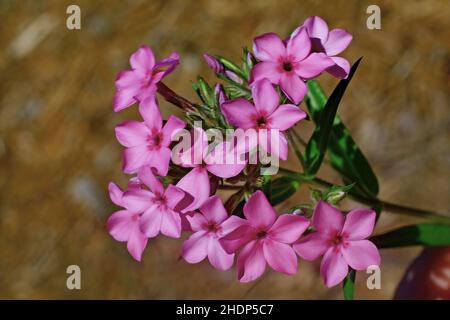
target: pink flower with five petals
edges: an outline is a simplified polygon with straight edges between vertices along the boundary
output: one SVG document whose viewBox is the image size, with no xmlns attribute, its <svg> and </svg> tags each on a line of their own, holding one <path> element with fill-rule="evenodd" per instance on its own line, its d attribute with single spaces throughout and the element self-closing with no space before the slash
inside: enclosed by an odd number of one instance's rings
<svg viewBox="0 0 450 320">
<path fill-rule="evenodd" d="M 216 268 L 220 270 L 228 270 L 233 265 L 234 257 L 234 253 L 228 254 L 222 247 L 219 242 L 219 238 L 225 235 L 239 226 L 245 223 L 245 220 L 236 216 L 228 216 L 222 202 L 218 196 L 211 196 L 200 208 L 200 213 L 194 213 L 186 216 L 191 229 L 194 233 L 183 243 L 182 250 L 182 255 L 185 260 L 190 263 L 197 263 L 208 257 L 209 262 Z"/>
<path fill-rule="evenodd" d="M 115 82 L 116 88 L 116 92 L 114 97 L 113 106 L 114 111 L 117 112 L 128 107 L 137 102 L 141 102 L 146 99 L 154 97 L 157 90 L 157 84 L 163 78 L 172 72 L 179 63 L 179 57 L 177 53 L 172 53 L 169 57 L 158 62 L 155 62 L 155 57 L 150 47 L 146 46 L 141 46 L 130 58 L 131 70 L 126 70 L 119 73 Z"/>
<path fill-rule="evenodd" d="M 126 173 L 135 173 L 142 167 L 147 165 L 156 168 L 159 175 L 164 176 L 167 174 L 171 155 L 170 145 L 172 136 L 179 130 L 185 127 L 186 123 L 175 116 L 171 115 L 164 126 L 158 106 L 154 97 L 147 99 L 140 103 L 139 108 L 139 112 L 145 121 L 141 122 L 130 120 L 126 121 L 116 127 L 115 132 L 118 140 L 125 148 L 123 156 L 123 171 Z"/>
<path fill-rule="evenodd" d="M 253 67 L 251 73 L 251 81 L 254 82 L 266 78 L 270 80 L 273 84 L 279 84 L 284 93 L 288 96 L 291 101 L 298 105 L 302 101 L 307 92 L 307 88 L 304 80 L 315 78 L 328 68 L 335 64 L 326 54 L 322 53 L 311 52 L 311 41 L 305 28 L 300 28 L 297 32 L 290 37 L 285 44 L 281 38 L 275 33 L 267 33 L 255 38 L 253 46 L 254 55 L 260 62 Z"/>
<path fill-rule="evenodd" d="M 309 221 L 303 217 L 290 214 L 286 214 L 280 215 L 277 219 L 275 210 L 270 204 L 262 191 L 257 191 L 250 197 L 243 210 L 248 223 L 238 227 L 227 235 L 220 239 L 223 248 L 229 253 L 233 253 L 242 247 L 237 260 L 237 265 L 238 277 L 241 282 L 248 282 L 256 279 L 264 273 L 266 266 L 266 262 L 276 271 L 290 275 L 297 273 L 297 258 L 294 251 L 290 245 L 299 238 L 309 225 Z"/>
<path fill-rule="evenodd" d="M 349 212 L 345 217 L 340 211 L 324 201 L 320 201 L 317 205 L 314 212 L 312 223 L 317 231 L 307 235 L 299 240 L 293 247 L 299 256 L 306 260 L 314 260 L 323 255 L 320 270 L 322 276 L 327 287 L 331 287 L 336 285 L 342 281 L 347 275 L 349 266 L 356 270 L 366 270 L 369 266 L 374 265 L 378 266 L 380 263 L 380 256 L 377 247 L 370 241 L 365 239 L 372 234 L 374 228 L 376 215 L 373 210 L 365 209 L 356 209 Z"/>
<path fill-rule="evenodd" d="M 254 104 L 243 98 L 227 101 L 221 105 L 221 109 L 227 120 L 233 125 L 239 128 L 246 129 L 253 129 L 258 130 L 258 138 L 250 140 L 248 149 L 253 149 L 257 143 L 268 152 L 277 156 L 283 160 L 287 160 L 288 148 L 287 139 L 281 131 L 286 131 L 308 115 L 297 106 L 292 104 L 285 104 L 279 105 L 279 96 L 272 84 L 266 79 L 262 79 L 252 85 L 252 95 Z M 238 150 L 242 150 L 241 144 L 245 141 L 238 141 Z M 277 135 L 271 136 L 271 131 L 277 131 Z M 280 140 L 273 142 L 274 137 Z"/>
</svg>

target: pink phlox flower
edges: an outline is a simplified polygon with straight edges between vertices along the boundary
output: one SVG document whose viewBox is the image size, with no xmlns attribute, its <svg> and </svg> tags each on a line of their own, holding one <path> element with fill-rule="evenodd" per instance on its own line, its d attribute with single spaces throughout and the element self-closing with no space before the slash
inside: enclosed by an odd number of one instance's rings
<svg viewBox="0 0 450 320">
<path fill-rule="evenodd" d="M 277 218 L 275 210 L 270 204 L 262 191 L 256 191 L 249 199 L 243 209 L 247 222 L 220 239 L 222 246 L 228 254 L 236 252 L 239 248 L 243 247 L 237 259 L 237 265 L 238 277 L 241 282 L 248 282 L 254 280 L 262 275 L 266 268 L 266 262 L 276 271 L 290 275 L 297 273 L 297 258 L 294 251 L 290 245 L 296 241 L 309 226 L 309 222 L 306 218 L 290 214 L 282 214 Z"/>
<path fill-rule="evenodd" d="M 245 220 L 236 216 L 229 216 L 226 211 L 222 202 L 218 196 L 212 196 L 205 201 L 203 205 L 199 209 L 201 213 L 196 212 L 190 215 L 185 215 L 188 221 L 191 229 L 194 233 L 183 243 L 182 250 L 182 255 L 185 260 L 190 263 L 197 263 L 208 257 L 209 262 L 216 268 L 220 270 L 227 270 L 233 265 L 234 257 L 233 253 L 226 253 L 219 242 L 220 238 L 241 225 L 245 223 Z"/>
<path fill-rule="evenodd" d="M 349 212 L 345 217 L 340 211 L 324 201 L 320 201 L 317 205 L 314 212 L 312 223 L 316 231 L 301 238 L 293 247 L 299 256 L 306 260 L 314 260 L 323 255 L 320 270 L 322 276 L 327 287 L 331 287 L 341 282 L 347 275 L 349 266 L 356 270 L 365 270 L 372 265 L 380 266 L 380 257 L 378 249 L 372 242 L 365 239 L 372 234 L 375 224 L 376 213 L 372 210 L 366 209 L 356 209 Z"/>
<path fill-rule="evenodd" d="M 311 52 L 311 41 L 305 28 L 300 28 L 297 32 L 290 37 L 285 44 L 281 38 L 275 33 L 266 33 L 254 39 L 253 47 L 254 55 L 260 62 L 255 65 L 251 71 L 251 81 L 254 82 L 265 78 L 269 79 L 272 83 L 280 86 L 283 91 L 293 103 L 298 104 L 302 101 L 307 92 L 307 87 L 303 80 L 313 79 L 318 76 L 325 70 L 335 64 L 326 54 L 322 53 Z"/>
<path fill-rule="evenodd" d="M 238 148 L 239 152 L 253 149 L 257 144 L 265 150 L 283 160 L 287 160 L 288 148 L 287 140 L 283 132 L 289 129 L 302 119 L 306 118 L 307 114 L 297 106 L 292 104 L 279 104 L 280 98 L 274 87 L 268 79 L 262 79 L 252 85 L 252 94 L 254 105 L 245 99 L 241 98 L 227 101 L 221 105 L 221 109 L 226 118 L 232 125 L 246 130 L 251 129 L 258 130 L 257 139 L 250 137 L 247 147 L 243 148 L 241 144 L 245 142 L 242 138 L 238 143 Z"/>
<path fill-rule="evenodd" d="M 172 136 L 185 127 L 186 123 L 175 116 L 171 115 L 168 119 L 164 126 L 156 99 L 152 97 L 141 102 L 139 106 L 139 112 L 144 121 L 140 122 L 132 120 L 126 121 L 115 127 L 116 136 L 121 145 L 126 147 L 123 154 L 123 171 L 126 173 L 134 173 L 144 166 L 150 166 L 156 168 L 159 175 L 163 176 L 167 175 L 171 156 L 171 151 L 169 148 Z"/>
<path fill-rule="evenodd" d="M 161 81 L 164 77 L 171 73 L 179 63 L 179 57 L 177 53 L 171 53 L 168 58 L 155 62 L 155 57 L 150 47 L 146 46 L 141 46 L 136 52 L 131 55 L 130 60 L 131 70 L 126 70 L 119 73 L 115 82 L 116 88 L 113 104 L 113 109 L 117 112 L 128 107 L 137 102 L 141 102 L 146 99 L 155 97 L 157 89 L 157 83 Z"/>
</svg>

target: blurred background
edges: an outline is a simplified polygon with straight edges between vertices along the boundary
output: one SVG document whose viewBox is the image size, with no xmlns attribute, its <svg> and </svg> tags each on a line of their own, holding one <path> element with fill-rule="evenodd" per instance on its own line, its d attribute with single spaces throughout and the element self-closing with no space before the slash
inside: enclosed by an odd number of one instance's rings
<svg viewBox="0 0 450 320">
<path fill-rule="evenodd" d="M 114 138 L 114 126 L 125 119 L 137 117 L 136 107 L 117 114 L 111 110 L 115 76 L 119 70 L 128 68 L 128 57 L 142 44 L 150 45 L 159 59 L 174 51 L 180 52 L 182 64 L 164 81 L 176 91 L 191 99 L 195 99 L 190 83 L 199 74 L 212 81 L 213 76 L 201 57 L 205 51 L 238 60 L 243 46 L 251 46 L 252 38 L 269 30 L 285 35 L 311 15 L 321 15 L 331 27 L 345 28 L 355 36 L 353 42 L 344 54 L 352 63 L 362 55 L 364 59 L 340 107 L 340 114 L 377 173 L 381 185 L 380 198 L 393 202 L 446 213 L 450 210 L 450 133 L 449 92 L 450 6 L 442 0 L 405 1 L 310 0 L 256 1 L 143 1 L 139 0 L 121 1 L 25 1 L 2 0 L 0 4 L 0 209 L 0 298 L 56 298 L 69 299 L 126 298 L 153 299 L 157 298 L 312 299 L 340 299 L 342 295 L 340 286 L 330 290 L 324 287 L 318 273 L 318 263 L 300 262 L 300 273 L 292 278 L 270 271 L 259 281 L 244 285 L 237 282 L 235 270 L 219 273 L 206 262 L 193 266 L 178 260 L 181 241 L 162 237 L 150 241 L 140 264 L 128 255 L 125 244 L 114 241 L 105 230 L 105 220 L 116 208 L 109 200 L 107 193 L 108 181 L 126 184 L 126 176 L 121 173 L 121 148 Z M 382 290 L 368 290 L 365 285 L 367 274 L 358 272 L 356 298 L 390 299 L 409 264 L 419 252 L 420 248 L 382 251 Z M 80 265 L 82 290 L 66 289 L 66 267 L 72 264 Z M 385 212 L 377 228 L 376 233 L 415 221 Z M 66 9 L 72 3 L 81 7 L 81 30 L 67 30 L 66 25 Z M 382 30 L 368 30 L 366 8 L 372 4 L 381 6 Z M 281 206 L 280 211 L 308 198 L 308 189 L 303 189 Z M 329 94 L 338 81 L 325 74 L 320 79 Z M 335 182 L 340 182 L 331 170 L 324 168 L 319 176 Z M 179 111 L 175 107 L 161 102 L 164 117 Z M 305 139 L 311 131 L 311 125 L 299 125 L 298 130 Z M 293 156 L 286 165 L 294 169 L 298 166 Z M 346 203 L 349 208 L 356 204 Z"/>
</svg>

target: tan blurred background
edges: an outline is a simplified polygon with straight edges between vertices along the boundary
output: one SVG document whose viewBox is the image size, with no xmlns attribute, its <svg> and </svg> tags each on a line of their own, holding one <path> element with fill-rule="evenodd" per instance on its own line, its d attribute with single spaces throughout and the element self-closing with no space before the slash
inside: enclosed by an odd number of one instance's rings
<svg viewBox="0 0 450 320">
<path fill-rule="evenodd" d="M 114 241 L 105 230 L 106 217 L 116 209 L 109 201 L 106 191 L 108 182 L 114 180 L 124 185 L 126 178 L 121 172 L 121 148 L 114 138 L 114 124 L 136 115 L 136 107 L 117 114 L 112 112 L 115 73 L 128 67 L 128 56 L 142 44 L 150 44 L 159 59 L 174 51 L 180 52 L 182 64 L 165 82 L 189 99 L 195 99 L 189 83 L 199 74 L 214 80 L 201 56 L 206 51 L 238 60 L 242 46 L 250 46 L 253 37 L 264 32 L 273 31 L 285 35 L 311 15 L 321 15 L 333 27 L 344 28 L 354 34 L 354 41 L 344 54 L 351 62 L 364 55 L 363 61 L 341 105 L 340 114 L 372 164 L 380 180 L 382 199 L 448 213 L 450 208 L 449 85 L 450 5 L 444 0 L 400 1 L 181 1 L 23 1 L 1 0 L 0 5 L 0 208 L 0 298 L 145 298 L 224 298 L 247 299 L 283 298 L 292 299 L 341 298 L 341 287 L 327 290 L 318 277 L 318 264 L 301 262 L 299 273 L 292 278 L 269 271 L 261 281 L 243 285 L 237 282 L 235 271 L 219 272 L 206 263 L 191 265 L 177 259 L 182 241 L 161 237 L 150 241 L 141 264 L 131 260 L 124 244 Z M 358 273 L 357 298 L 390 299 L 406 267 L 420 248 L 383 251 L 382 290 L 365 290 L 366 274 Z M 82 289 L 71 291 L 66 288 L 66 267 L 72 264 L 80 265 L 82 272 Z M 71 31 L 66 28 L 66 9 L 71 3 L 81 6 L 82 29 Z M 366 9 L 369 4 L 379 4 L 382 14 L 382 30 L 368 30 Z M 413 221 L 386 213 L 376 231 L 380 232 Z M 305 188 L 279 209 L 288 207 L 309 197 Z M 329 93 L 338 81 L 323 75 L 321 80 Z M 323 169 L 321 177 L 338 182 L 331 170 Z M 311 129 L 310 125 L 299 125 L 299 130 L 306 139 Z M 178 110 L 162 102 L 165 116 Z M 288 165 L 298 168 L 292 158 Z"/>
</svg>

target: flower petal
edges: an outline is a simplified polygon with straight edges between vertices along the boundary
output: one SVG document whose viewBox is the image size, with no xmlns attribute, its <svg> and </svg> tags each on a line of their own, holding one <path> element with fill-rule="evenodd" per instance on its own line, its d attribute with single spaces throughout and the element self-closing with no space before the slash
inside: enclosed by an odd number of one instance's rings
<svg viewBox="0 0 450 320">
<path fill-rule="evenodd" d="M 201 214 L 197 212 L 193 212 L 190 214 L 183 215 L 188 222 L 191 230 L 195 232 L 202 230 L 204 230 L 204 228 L 207 224 L 208 222 L 205 217 Z"/>
<path fill-rule="evenodd" d="M 351 34 L 346 31 L 342 29 L 334 29 L 329 32 L 327 41 L 326 41 L 323 45 L 326 51 L 327 55 L 332 56 L 334 56 L 340 53 L 346 49 L 351 42 L 353 38 Z"/>
<path fill-rule="evenodd" d="M 311 49 L 311 41 L 308 35 L 307 31 L 304 27 L 300 27 L 296 32 L 292 34 L 287 43 L 287 54 L 293 57 L 295 61 L 301 61 L 310 53 Z"/>
<path fill-rule="evenodd" d="M 137 102 L 135 98 L 136 94 L 140 91 L 138 87 L 131 86 L 126 88 L 120 89 L 115 92 L 113 100 L 113 110 L 116 112 L 120 111 L 128 107 Z"/>
<path fill-rule="evenodd" d="M 280 80 L 281 74 L 280 68 L 279 67 L 279 63 L 275 62 L 271 62 L 267 61 L 269 62 L 260 62 L 258 63 L 252 68 L 251 73 L 251 81 L 252 83 L 263 79 L 266 78 L 271 82 L 275 84 L 278 84 Z"/>
<path fill-rule="evenodd" d="M 254 120 L 257 115 L 255 107 L 247 100 L 242 98 L 238 98 L 230 101 L 227 101 L 221 105 L 222 112 L 228 121 L 233 125 L 239 128 L 247 129 L 253 127 L 255 124 Z"/>
<path fill-rule="evenodd" d="M 150 133 L 148 129 L 144 124 L 144 123 L 132 120 L 128 120 L 120 124 L 115 127 L 115 131 L 116 137 L 120 144 L 126 147 L 132 147 L 141 145 L 145 143 L 147 138 Z"/>
<path fill-rule="evenodd" d="M 342 252 L 344 257 L 346 261 L 353 269 L 358 270 L 366 270 L 369 266 L 374 265 L 379 266 L 381 261 L 380 255 L 378 250 L 376 246 L 372 242 L 368 240 L 358 240 L 356 241 L 350 241 L 348 245 L 342 248 Z"/>
<path fill-rule="evenodd" d="M 343 281 L 347 275 L 348 271 L 348 266 L 345 260 L 340 251 L 336 251 L 335 248 L 330 248 L 325 254 L 321 263 L 320 268 L 320 272 L 324 280 L 325 285 L 328 287 L 332 287 Z"/>
<path fill-rule="evenodd" d="M 180 214 L 176 212 L 169 208 L 165 208 L 161 211 L 163 211 L 161 225 L 161 233 L 169 237 L 175 238 L 179 238 L 181 234 L 181 221 Z"/>
<path fill-rule="evenodd" d="M 295 242 L 304 232 L 309 226 L 309 222 L 306 218 L 299 216 L 291 214 L 284 214 L 279 216 L 268 232 L 270 239 L 280 242 L 289 244 Z"/>
<path fill-rule="evenodd" d="M 108 218 L 107 223 L 107 229 L 109 233 L 114 239 L 118 241 L 123 242 L 128 240 L 130 235 L 133 230 L 133 216 L 136 214 L 126 210 L 121 210 L 114 213 Z"/>
<path fill-rule="evenodd" d="M 253 51 L 256 58 L 261 61 L 277 61 L 278 59 L 286 54 L 286 49 L 282 41 L 278 35 L 274 33 L 266 33 L 259 36 L 254 39 L 253 46 Z"/>
<path fill-rule="evenodd" d="M 226 252 L 230 253 L 234 253 L 241 247 L 246 244 L 255 239 L 255 235 L 256 231 L 253 227 L 247 224 L 243 224 L 223 237 L 219 240 L 222 246 Z"/>
<path fill-rule="evenodd" d="M 228 254 L 222 247 L 219 242 L 217 238 L 210 237 L 208 247 L 208 259 L 211 264 L 216 268 L 223 271 L 230 269 L 232 267 L 234 260 L 234 254 Z"/>
<path fill-rule="evenodd" d="M 265 195 L 262 191 L 258 190 L 251 195 L 247 202 L 244 206 L 243 211 L 245 216 L 250 223 L 256 228 L 267 228 L 271 227 L 274 222 L 276 218 L 276 212 L 267 199 Z"/>
<path fill-rule="evenodd" d="M 139 213 L 143 212 L 154 205 L 154 194 L 148 190 L 141 189 L 137 190 L 130 190 L 124 193 L 122 200 L 122 205 L 128 210 L 132 212 Z"/>
<path fill-rule="evenodd" d="M 303 79 L 311 79 L 316 77 L 328 68 L 334 66 L 334 61 L 323 53 L 311 53 L 305 60 L 298 62 L 295 66 L 295 73 Z"/>
<path fill-rule="evenodd" d="M 246 220 L 234 215 L 230 216 L 224 221 L 221 224 L 220 233 L 219 231 L 221 237 L 228 235 L 230 233 L 235 230 L 239 227 L 248 223 Z"/>
<path fill-rule="evenodd" d="M 313 16 L 306 19 L 303 25 L 307 29 L 308 33 L 311 38 L 316 38 L 322 40 L 322 44 L 326 42 L 328 38 L 328 33 L 329 31 L 327 23 L 321 18 L 317 16 Z"/>
<path fill-rule="evenodd" d="M 142 254 L 147 244 L 148 239 L 140 231 L 138 223 L 134 223 L 134 226 L 127 243 L 127 248 L 129 252 L 134 259 L 138 261 L 141 261 Z"/>
<path fill-rule="evenodd" d="M 145 45 L 139 48 L 136 52 L 131 55 L 130 60 L 130 64 L 134 70 L 135 69 L 136 69 L 142 72 L 148 71 L 152 69 L 155 63 L 155 60 L 154 55 L 150 47 L 149 47 Z"/>
<path fill-rule="evenodd" d="M 153 69 L 156 70 L 163 70 L 161 78 L 157 79 L 154 80 L 155 83 L 158 82 L 164 77 L 168 75 L 173 72 L 173 71 L 179 63 L 179 58 L 180 60 L 179 54 L 175 52 L 174 52 L 169 55 L 169 57 L 161 60 L 156 63 Z"/>
<path fill-rule="evenodd" d="M 256 82 L 252 86 L 252 95 L 256 109 L 260 115 L 269 115 L 278 107 L 280 98 L 278 94 L 272 84 L 268 79 L 263 79 Z"/>
<path fill-rule="evenodd" d="M 138 173 L 138 179 L 143 183 L 154 193 L 160 194 L 160 195 L 164 193 L 164 187 L 162 183 L 156 178 L 151 169 L 151 167 L 147 166 L 141 168 Z"/>
<path fill-rule="evenodd" d="M 155 96 L 144 99 L 139 105 L 139 112 L 148 128 L 153 131 L 159 132 L 162 127 L 162 120 L 160 111 Z"/>
<path fill-rule="evenodd" d="M 307 92 L 307 88 L 305 84 L 295 73 L 291 72 L 292 73 L 285 73 L 281 76 L 280 85 L 283 91 L 293 103 L 298 104 L 302 101 Z"/>
<path fill-rule="evenodd" d="M 120 89 L 124 89 L 130 87 L 136 87 L 136 88 L 140 86 L 140 82 L 141 80 L 139 76 L 132 70 L 126 70 L 118 73 L 115 83 L 116 88 L 120 90 Z"/>
<path fill-rule="evenodd" d="M 259 145 L 262 149 L 267 151 L 271 155 L 277 157 L 282 160 L 287 160 L 288 152 L 288 143 L 286 138 L 283 133 L 276 129 L 273 129 L 264 131 L 262 130 L 258 131 L 259 141 Z"/>
<path fill-rule="evenodd" d="M 321 233 L 334 235 L 336 233 L 340 233 L 343 227 L 344 223 L 344 217 L 342 213 L 337 209 L 329 204 L 323 201 L 319 201 L 314 211 L 312 222 L 317 231 Z"/>
<path fill-rule="evenodd" d="M 154 155 L 155 154 L 151 153 L 146 145 L 133 146 L 135 147 L 126 148 L 123 153 L 123 171 L 126 173 L 135 173 L 142 167 L 150 164 Z"/>
<path fill-rule="evenodd" d="M 117 205 L 120 206 L 121 206 L 122 201 L 123 191 L 118 185 L 112 182 L 110 182 L 108 186 L 109 195 L 112 202 Z"/>
<path fill-rule="evenodd" d="M 194 199 L 191 204 L 182 210 L 182 212 L 192 211 L 200 207 L 206 200 L 210 194 L 210 184 L 207 171 L 204 167 L 195 167 L 178 182 L 176 186 L 180 188 L 191 195 Z"/>
<path fill-rule="evenodd" d="M 241 161 L 238 155 L 237 149 L 231 147 L 231 143 L 227 142 L 222 142 L 217 145 L 204 159 L 206 166 L 207 170 L 216 176 L 223 178 L 228 178 L 233 177 L 237 175 L 242 172 L 246 165 L 246 161 Z"/>
<path fill-rule="evenodd" d="M 368 209 L 354 209 L 347 214 L 346 217 L 342 232 L 348 235 L 350 240 L 361 240 L 369 237 L 372 233 L 375 225 L 376 215 L 375 211 Z"/>
<path fill-rule="evenodd" d="M 327 69 L 326 71 L 335 77 L 341 79 L 346 79 L 350 71 L 350 64 L 346 59 L 339 57 L 331 57 L 335 64 Z"/>
<path fill-rule="evenodd" d="M 249 282 L 254 280 L 260 277 L 264 273 L 266 266 L 266 262 L 263 251 L 263 247 L 259 241 L 252 241 L 246 245 L 240 253 L 238 257 L 237 262 L 238 279 L 242 282 Z"/>
<path fill-rule="evenodd" d="M 303 237 L 299 239 L 299 241 L 294 244 L 293 248 L 296 252 L 301 258 L 306 260 L 311 261 L 315 260 L 324 254 L 331 246 L 329 238 L 318 232 L 314 232 Z"/>
<path fill-rule="evenodd" d="M 150 151 L 152 152 L 152 156 L 149 162 L 148 163 L 149 166 L 155 168 L 159 176 L 166 176 L 168 172 L 170 162 L 171 158 L 171 150 L 167 147 L 161 147 L 161 148 Z"/>
<path fill-rule="evenodd" d="M 268 126 L 272 129 L 277 129 L 283 131 L 287 130 L 293 126 L 298 122 L 306 118 L 307 114 L 301 109 L 298 106 L 290 104 L 283 104 L 278 107 L 268 118 Z"/>
<path fill-rule="evenodd" d="M 183 243 L 182 248 L 182 257 L 189 263 L 197 263 L 203 260 L 207 256 L 208 252 L 208 247 L 209 237 L 206 236 L 204 231 L 200 231 L 193 234 Z"/>
<path fill-rule="evenodd" d="M 147 209 L 142 215 L 139 222 L 141 232 L 147 237 L 150 238 L 156 237 L 160 233 L 163 214 L 164 214 L 157 205 L 153 205 L 153 206 Z"/>
<path fill-rule="evenodd" d="M 175 209 L 182 200 L 184 199 L 185 193 L 182 189 L 171 184 L 169 184 L 166 189 L 164 193 L 165 199 L 166 197 L 167 205 L 168 207 L 175 210 L 176 211 Z"/>
<path fill-rule="evenodd" d="M 287 244 L 274 241 L 270 239 L 266 239 L 263 244 L 263 250 L 265 259 L 272 268 L 277 271 L 286 274 L 291 275 L 296 274 L 298 265 L 297 261 L 297 257 L 292 247 Z"/>
<path fill-rule="evenodd" d="M 226 219 L 227 219 L 228 215 L 224 207 L 222 200 L 216 195 L 209 197 L 200 208 L 200 210 L 205 217 L 209 222 L 220 223 Z"/>
<path fill-rule="evenodd" d="M 176 135 L 179 130 L 183 129 L 186 125 L 186 123 L 177 117 L 173 115 L 171 115 L 168 119 L 164 126 L 162 130 L 163 137 L 162 138 L 161 144 L 165 146 L 169 146 L 170 145 L 172 141 L 172 137 Z"/>
</svg>

